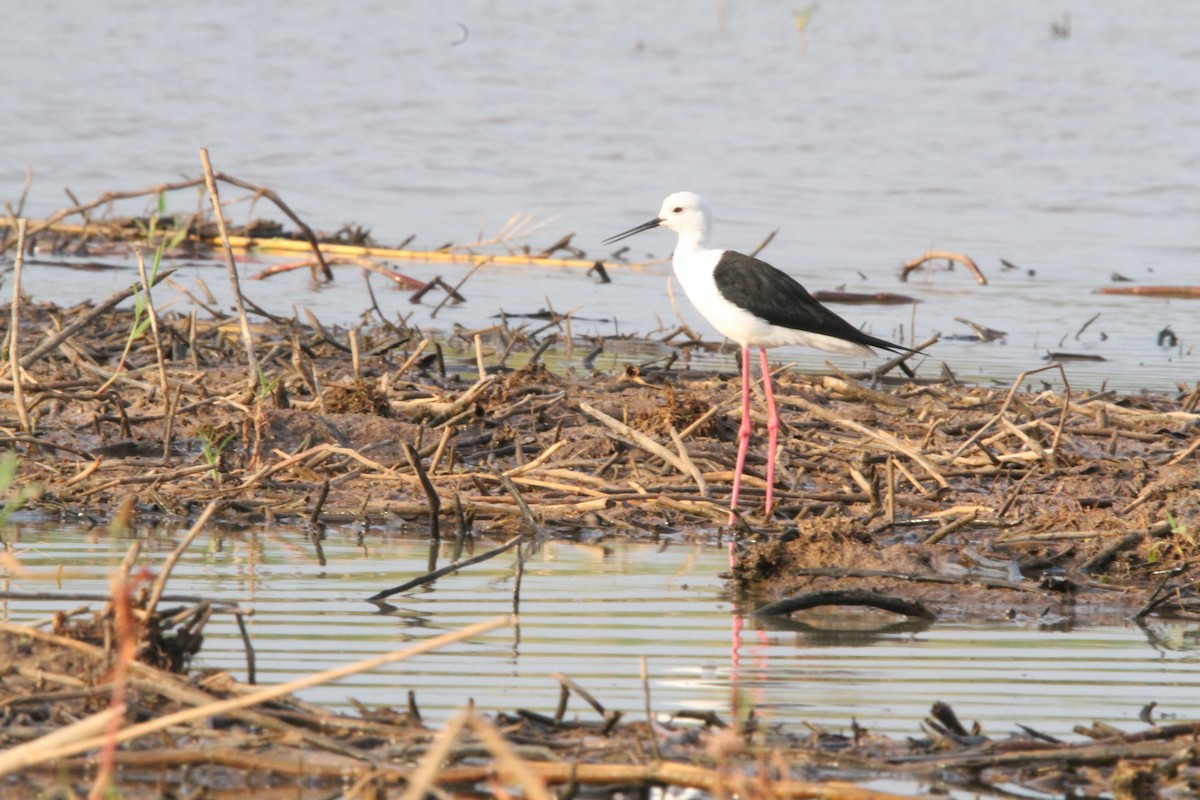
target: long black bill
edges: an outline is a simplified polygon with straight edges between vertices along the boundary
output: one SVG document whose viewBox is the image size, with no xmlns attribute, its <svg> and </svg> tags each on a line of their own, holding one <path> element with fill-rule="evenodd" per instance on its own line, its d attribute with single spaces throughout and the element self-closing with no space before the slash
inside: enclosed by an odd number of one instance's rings
<svg viewBox="0 0 1200 800">
<path fill-rule="evenodd" d="M 641 232 L 652 229 L 661 225 L 663 220 L 660 218 L 656 218 L 627 231 L 608 238 L 603 241 L 603 244 L 610 244 L 634 235 Z"/>
</svg>

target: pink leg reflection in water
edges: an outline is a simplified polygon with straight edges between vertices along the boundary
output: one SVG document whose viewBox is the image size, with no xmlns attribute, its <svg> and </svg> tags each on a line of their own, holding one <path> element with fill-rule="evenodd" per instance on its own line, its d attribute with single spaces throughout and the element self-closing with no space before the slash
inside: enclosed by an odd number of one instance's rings
<svg viewBox="0 0 1200 800">
<path fill-rule="evenodd" d="M 742 709 L 747 706 L 754 708 L 764 699 L 760 696 L 745 698 L 741 684 L 741 651 L 743 644 L 742 632 L 745 625 L 744 615 L 736 601 L 732 606 L 731 621 L 730 680 L 730 716 L 733 724 L 740 720 Z M 762 672 L 766 673 L 768 662 L 768 646 L 767 631 L 760 629 L 757 636 L 757 644 L 750 652 L 754 665 Z"/>
</svg>

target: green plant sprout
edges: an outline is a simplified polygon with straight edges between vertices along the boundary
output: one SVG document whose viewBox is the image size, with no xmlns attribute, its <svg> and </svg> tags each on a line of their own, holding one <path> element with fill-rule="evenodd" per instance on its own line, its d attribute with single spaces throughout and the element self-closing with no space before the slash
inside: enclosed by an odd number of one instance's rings
<svg viewBox="0 0 1200 800">
<path fill-rule="evenodd" d="M 275 392 L 280 383 L 282 376 L 276 376 L 268 381 L 266 372 L 259 365 L 258 370 L 258 381 L 257 398 L 258 402 L 263 403 Z"/>
<path fill-rule="evenodd" d="M 219 465 L 223 453 L 235 436 L 232 432 L 219 439 L 216 431 L 211 429 L 201 430 L 202 452 L 205 463 L 209 465 L 211 475 L 215 482 L 219 479 Z"/>
<path fill-rule="evenodd" d="M 107 389 L 124 369 L 125 363 L 134 343 L 142 337 L 151 324 L 147 311 L 148 303 L 144 290 L 140 287 L 134 290 L 134 319 L 123 350 L 113 374 L 97 391 L 98 393 Z M 150 271 L 147 280 L 148 284 L 153 285 L 157 277 L 166 250 L 177 248 L 186 236 L 187 229 L 176 229 L 168 240 L 159 241 L 155 249 Z M 156 214 L 150 215 L 148 227 L 139 222 L 139 226 L 146 237 L 148 244 L 154 244 L 158 223 L 165 208 L 165 194 L 160 192 Z"/>
<path fill-rule="evenodd" d="M 6 449 L 0 456 L 0 501 L 3 505 L 0 509 L 0 531 L 4 528 L 12 514 L 18 511 L 29 500 L 40 496 L 41 490 L 40 486 L 35 484 L 28 484 L 14 488 L 16 484 L 19 459 L 15 451 Z"/>
<path fill-rule="evenodd" d="M 134 220 L 140 231 L 149 245 L 154 246 L 160 221 L 166 216 L 166 192 L 160 192 L 157 197 L 156 209 L 148 218 L 148 223 L 143 223 L 139 218 Z M 187 227 L 180 227 L 180 217 L 176 216 L 171 218 L 173 223 L 171 236 L 158 244 L 168 250 L 176 249 L 187 236 Z"/>
<path fill-rule="evenodd" d="M 1172 513 L 1166 512 L 1167 523 L 1170 530 L 1170 537 L 1153 543 L 1147 552 L 1147 561 L 1152 564 L 1161 562 L 1166 554 L 1183 561 L 1195 554 L 1200 544 L 1195 534 L 1186 523 L 1181 523 Z"/>
</svg>

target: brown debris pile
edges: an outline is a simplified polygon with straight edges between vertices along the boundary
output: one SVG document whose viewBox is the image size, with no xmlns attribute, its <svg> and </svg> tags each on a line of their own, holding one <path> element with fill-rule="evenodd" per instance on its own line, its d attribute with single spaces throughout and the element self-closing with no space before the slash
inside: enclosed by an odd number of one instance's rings
<svg viewBox="0 0 1200 800">
<path fill-rule="evenodd" d="M 670 530 L 716 531 L 727 520 L 738 403 L 737 380 L 651 365 L 631 366 L 621 375 L 552 374 L 537 360 L 564 320 L 542 326 L 541 339 L 507 320 L 482 332 L 460 331 L 441 343 L 387 321 L 342 332 L 309 320 L 269 318 L 250 327 L 258 373 L 248 382 L 236 318 L 162 314 L 146 327 L 143 310 L 115 308 L 113 302 L 67 309 L 24 301 L 19 309 L 20 387 L 10 365 L 0 376 L 0 443 L 20 455 L 18 483 L 41 493 L 27 502 L 46 510 L 109 516 L 119 513 L 188 517 L 217 500 L 220 518 L 248 522 L 277 519 L 387 523 L 427 519 L 432 503 L 465 525 L 473 520 L 511 531 L 533 528 L 554 532 L 617 528 L 647 535 Z M 856 582 L 933 601 L 940 614 L 959 600 L 1013 608 L 1060 605 L 1195 611 L 1200 505 L 1200 389 L 1172 397 L 1030 391 L 1023 377 L 1009 390 L 912 382 L 877 390 L 848 375 L 815 377 L 784 373 L 778 381 L 781 430 L 776 509 L 764 519 L 763 440 L 753 441 L 737 533 L 746 543 L 734 575 L 743 590 L 765 599 Z"/>
</svg>

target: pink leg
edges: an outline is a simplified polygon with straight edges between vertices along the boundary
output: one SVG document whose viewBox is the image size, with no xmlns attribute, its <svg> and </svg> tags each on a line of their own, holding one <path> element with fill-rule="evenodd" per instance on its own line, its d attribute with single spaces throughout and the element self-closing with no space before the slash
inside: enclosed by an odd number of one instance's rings
<svg viewBox="0 0 1200 800">
<path fill-rule="evenodd" d="M 738 434 L 739 441 L 731 499 L 731 510 L 729 518 L 729 524 L 733 524 L 735 517 L 733 510 L 737 508 L 741 479 L 751 432 L 750 401 L 750 349 L 747 345 L 742 351 L 742 416 Z"/>
<path fill-rule="evenodd" d="M 766 514 L 769 520 L 772 512 L 775 466 L 779 422 L 773 394 L 772 382 L 766 349 L 760 347 L 761 365 L 765 397 L 767 402 L 768 416 L 769 445 L 767 462 Z"/>
</svg>

